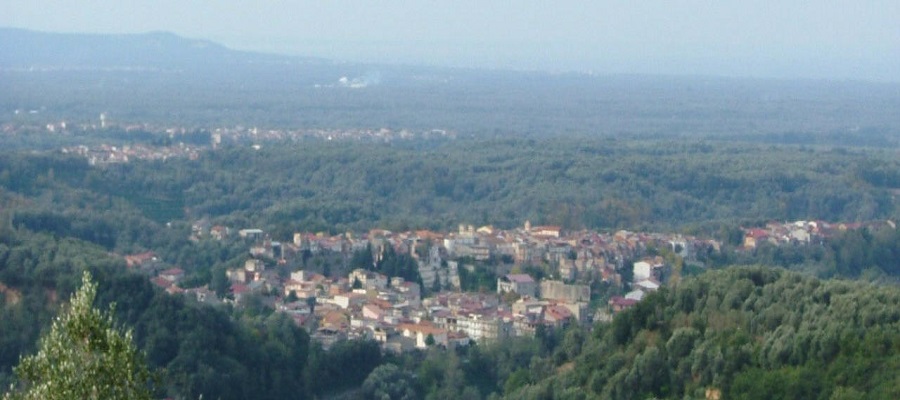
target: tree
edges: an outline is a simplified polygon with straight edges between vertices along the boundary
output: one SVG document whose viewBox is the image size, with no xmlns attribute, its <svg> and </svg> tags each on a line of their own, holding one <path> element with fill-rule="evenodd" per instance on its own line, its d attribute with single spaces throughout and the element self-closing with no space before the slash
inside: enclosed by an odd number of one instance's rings
<svg viewBox="0 0 900 400">
<path fill-rule="evenodd" d="M 382 364 L 373 370 L 362 384 L 362 394 L 365 399 L 398 399 L 409 400 L 417 398 L 414 388 L 415 382 L 415 378 L 407 371 L 401 369 L 394 364 Z"/>
<path fill-rule="evenodd" d="M 38 353 L 23 358 L 14 370 L 20 381 L 19 387 L 12 386 L 3 400 L 22 399 L 151 399 L 152 384 L 151 374 L 142 355 L 133 343 L 131 331 L 122 331 L 116 327 L 112 317 L 112 308 L 106 313 L 92 307 L 98 287 L 92 280 L 89 272 L 84 272 L 82 279 L 82 286 L 72 297 L 68 309 L 54 321 L 50 332 L 41 339 Z"/>
<path fill-rule="evenodd" d="M 435 275 L 434 281 L 431 290 L 431 292 L 436 294 L 440 292 L 442 287 L 439 275 Z"/>
</svg>

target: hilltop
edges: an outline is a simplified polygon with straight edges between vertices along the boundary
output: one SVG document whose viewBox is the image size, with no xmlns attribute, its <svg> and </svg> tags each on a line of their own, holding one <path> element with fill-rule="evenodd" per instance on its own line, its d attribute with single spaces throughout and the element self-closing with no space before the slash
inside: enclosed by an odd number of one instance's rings
<svg viewBox="0 0 900 400">
<path fill-rule="evenodd" d="M 5 49 L 0 55 L 0 68 L 15 69 L 102 70 L 169 70 L 185 68 L 207 68 L 224 65 L 245 65 L 257 63 L 287 63 L 313 60 L 293 57 L 233 50 L 211 41 L 185 38 L 169 32 L 151 32 L 139 34 L 98 34 L 52 33 L 10 28 L 0 28 L 0 48 Z"/>
</svg>

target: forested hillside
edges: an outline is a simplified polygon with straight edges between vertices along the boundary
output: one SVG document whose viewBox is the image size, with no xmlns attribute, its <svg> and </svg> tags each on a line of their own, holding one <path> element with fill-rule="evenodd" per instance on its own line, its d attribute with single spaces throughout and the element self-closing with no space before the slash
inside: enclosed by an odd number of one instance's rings
<svg viewBox="0 0 900 400">
<path fill-rule="evenodd" d="M 705 398 L 710 391 L 719 392 L 724 399 L 816 399 L 899 398 L 900 380 L 895 372 L 900 366 L 900 293 L 896 287 L 875 286 L 845 281 L 823 281 L 767 267 L 743 267 L 710 272 L 648 297 L 634 308 L 617 316 L 611 325 L 598 325 L 571 364 L 560 363 L 554 375 L 547 379 L 528 381 L 516 391 L 505 393 L 510 398 L 524 399 L 533 398 L 581 399 Z"/>
<path fill-rule="evenodd" d="M 837 149 L 829 147 L 571 136 L 567 138 L 422 140 L 385 143 L 305 141 L 265 145 L 259 150 L 236 145 L 201 153 L 196 160 L 175 158 L 93 166 L 81 157 L 57 152 L 0 153 L 0 385 L 10 382 L 10 370 L 20 355 L 33 352 L 37 338 L 76 285 L 83 269 L 91 270 L 99 283 L 101 307 L 116 301 L 116 319 L 134 329 L 136 342 L 166 381 L 158 395 L 215 398 L 275 398 L 338 395 L 372 395 L 394 390 L 420 398 L 548 397 L 569 398 L 702 398 L 709 389 L 731 399 L 760 392 L 759 398 L 897 398 L 898 338 L 897 288 L 839 281 L 824 281 L 763 267 L 708 272 L 651 296 L 607 325 L 537 332 L 536 337 L 481 344 L 456 352 L 434 350 L 397 357 L 382 355 L 374 342 L 341 342 L 325 352 L 292 322 L 257 302 L 238 308 L 205 306 L 155 289 L 146 277 L 127 270 L 120 255 L 151 250 L 167 262 L 184 268 L 189 284 L 225 291 L 224 270 L 247 260 L 247 245 L 229 241 L 189 241 L 191 222 L 204 217 L 235 228 L 260 227 L 282 241 L 297 231 L 364 231 L 370 229 L 445 229 L 464 223 L 517 227 L 525 220 L 569 228 L 675 230 L 717 235 L 727 244 L 735 229 L 772 220 L 817 219 L 836 221 L 898 220 L 899 159 L 895 149 Z M 755 253 L 722 252 L 705 259 L 711 268 L 758 261 L 812 271 L 824 276 L 866 277 L 873 273 L 896 276 L 896 230 L 849 232 L 820 247 L 759 247 Z"/>
</svg>

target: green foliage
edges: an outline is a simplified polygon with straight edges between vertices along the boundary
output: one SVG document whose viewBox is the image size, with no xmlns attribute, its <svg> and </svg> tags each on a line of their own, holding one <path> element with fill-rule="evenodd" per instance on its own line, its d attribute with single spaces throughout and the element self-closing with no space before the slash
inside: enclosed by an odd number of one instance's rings
<svg viewBox="0 0 900 400">
<path fill-rule="evenodd" d="M 418 264 L 411 254 L 396 252 L 392 245 L 385 246 L 381 259 L 373 266 L 370 264 L 368 269 L 377 271 L 389 277 L 400 277 L 409 282 L 413 282 L 422 285 L 422 280 L 418 271 Z"/>
<path fill-rule="evenodd" d="M 868 280 L 896 280 L 900 275 L 900 230 L 884 225 L 845 231 L 827 239 L 818 245 L 814 243 L 810 245 L 794 244 L 775 245 L 767 242 L 749 252 L 736 252 L 728 248 L 721 254 L 705 259 L 712 266 L 725 265 L 733 263 L 770 265 L 809 272 L 825 278 L 832 277 L 859 278 L 863 277 Z"/>
<path fill-rule="evenodd" d="M 303 377 L 310 392 L 319 395 L 331 393 L 337 393 L 343 390 L 359 387 L 375 368 L 382 364 L 384 360 L 378 343 L 373 341 L 339 341 L 330 347 L 327 351 L 318 346 L 313 346 L 309 352 L 309 358 Z"/>
<path fill-rule="evenodd" d="M 391 229 L 450 228 L 479 214 L 488 223 L 503 227 L 519 226 L 523 220 L 575 228 L 635 228 L 652 225 L 657 230 L 713 221 L 731 221 L 718 233 L 728 242 L 735 242 L 735 221 L 810 219 L 854 221 L 896 216 L 896 202 L 892 200 L 893 178 L 876 178 L 900 167 L 893 153 L 876 149 L 840 153 L 821 148 L 799 153 L 795 147 L 729 143 L 712 146 L 700 141 L 618 140 L 584 136 L 548 139 L 483 139 L 437 142 L 427 151 L 415 145 L 386 145 L 348 142 L 336 143 L 311 141 L 296 145 L 270 146 L 258 151 L 239 148 L 226 148 L 202 154 L 200 160 L 139 161 L 97 169 L 72 156 L 3 154 L 0 163 L 8 178 L 0 187 L 23 195 L 53 201 L 58 207 L 20 215 L 17 222 L 38 230 L 73 232 L 107 247 L 131 244 L 125 238 L 154 238 L 150 222 L 169 221 L 185 215 L 231 218 L 287 235 L 296 230 L 341 232 L 379 227 Z M 79 218 L 76 209 L 89 209 L 105 218 Z"/>
<path fill-rule="evenodd" d="M 387 363 L 379 366 L 370 373 L 362 385 L 362 394 L 364 399 L 379 400 L 414 400 L 419 398 L 414 390 L 415 382 L 415 378 L 408 372 L 400 369 L 395 364 Z"/>
<path fill-rule="evenodd" d="M 354 252 L 351 258 L 350 263 L 350 269 L 362 269 L 371 270 L 375 264 L 371 246 L 369 243 L 365 249 L 361 249 Z"/>
<path fill-rule="evenodd" d="M 3 399 L 40 399 L 44 400 L 61 399 L 152 399 L 151 374 L 141 354 L 133 343 L 131 331 L 122 331 L 117 328 L 110 313 L 104 313 L 92 307 L 98 290 L 96 284 L 92 281 L 89 273 L 85 272 L 82 279 L 82 287 L 73 295 L 68 308 L 54 323 L 49 333 L 41 339 L 39 351 L 35 354 L 23 358 L 14 370 L 22 383 L 20 387 L 7 394 Z"/>
<path fill-rule="evenodd" d="M 460 262 L 458 273 L 460 281 L 461 290 L 472 292 L 496 292 L 497 278 L 495 273 L 489 268 L 482 265 L 476 265 L 473 271 L 470 271 L 462 265 L 464 262 Z"/>
<path fill-rule="evenodd" d="M 649 228 L 658 232 L 674 226 L 719 235 L 727 244 L 741 241 L 736 221 L 786 219 L 864 220 L 899 216 L 892 192 L 900 166 L 893 152 L 874 149 L 844 151 L 720 142 L 631 140 L 579 137 L 546 139 L 486 139 L 383 144 L 306 142 L 251 151 L 234 147 L 204 154 L 197 160 L 141 161 L 93 169 L 83 159 L 59 154 L 0 154 L 0 283 L 9 289 L 0 298 L 0 385 L 11 382 L 11 368 L 21 354 L 37 351 L 35 339 L 57 312 L 57 299 L 75 290 L 81 271 L 90 268 L 102 285 L 97 297 L 101 304 L 117 303 L 115 318 L 134 328 L 134 341 L 164 378 L 160 395 L 195 398 L 271 398 L 323 396 L 358 387 L 384 359 L 376 343 L 342 342 L 327 350 L 310 345 L 308 335 L 280 314 L 236 312 L 200 306 L 156 291 L 143 277 L 124 272 L 123 262 L 109 255 L 149 250 L 186 270 L 188 283 L 209 283 L 220 294 L 229 286 L 224 270 L 244 262 L 246 243 L 186 240 L 191 226 L 180 217 L 206 216 L 231 226 L 259 226 L 282 237 L 297 230 L 330 231 L 453 227 L 462 220 L 513 228 L 526 219 L 573 228 Z M 403 365 L 406 371 L 417 371 L 416 393 L 435 398 L 471 398 L 488 396 L 580 398 L 575 389 L 584 389 L 584 396 L 606 398 L 691 397 L 711 386 L 730 396 L 759 381 L 783 385 L 762 394 L 785 396 L 898 398 L 897 321 L 895 292 L 884 287 L 817 281 L 778 271 L 750 268 L 687 279 L 671 291 L 662 291 L 588 335 L 584 331 L 540 332 L 537 338 L 485 343 L 454 353 L 433 353 Z M 824 276 L 879 278 L 900 275 L 900 231 L 850 231 L 817 247 L 762 247 L 750 256 L 727 252 L 707 255 L 706 265 L 759 262 L 815 271 Z M 371 249 L 353 255 L 349 264 L 420 282 L 414 258 L 388 248 L 377 266 Z M 494 268 L 480 264 L 472 271 L 459 267 L 462 290 L 495 291 Z M 300 263 L 326 269 L 340 262 L 306 254 Z M 819 378 L 821 386 L 792 381 Z M 536 267 L 534 275 L 549 273 Z"/>
<path fill-rule="evenodd" d="M 895 398 L 900 387 L 893 371 L 900 362 L 900 311 L 893 306 L 900 303 L 900 290 L 893 286 L 882 286 L 842 281 L 823 281 L 776 269 L 761 267 L 743 267 L 711 272 L 681 281 L 675 289 L 649 295 L 634 308 L 616 315 L 611 326 L 598 326 L 573 359 L 575 368 L 557 373 L 547 379 L 531 381 L 526 387 L 521 380 L 508 381 L 510 388 L 521 388 L 504 394 L 510 398 L 523 398 L 553 387 L 581 387 L 588 397 L 618 399 L 665 398 L 678 399 L 700 395 L 707 389 L 720 390 L 724 398 L 764 398 L 768 399 L 819 398 Z M 551 392 L 550 398 L 562 398 L 562 392 Z"/>
</svg>

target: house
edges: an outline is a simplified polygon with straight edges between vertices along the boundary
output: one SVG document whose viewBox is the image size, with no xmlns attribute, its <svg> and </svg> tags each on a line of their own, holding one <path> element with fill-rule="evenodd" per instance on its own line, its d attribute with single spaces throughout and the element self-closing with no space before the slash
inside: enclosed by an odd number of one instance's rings
<svg viewBox="0 0 900 400">
<path fill-rule="evenodd" d="M 471 343 L 470 339 L 466 333 L 460 331 L 458 332 L 448 332 L 448 348 L 466 347 Z"/>
<path fill-rule="evenodd" d="M 799 242 L 805 244 L 809 244 L 811 237 L 809 232 L 804 229 L 797 228 L 792 230 L 790 234 L 790 238 L 794 241 Z"/>
<path fill-rule="evenodd" d="M 342 308 L 345 309 L 363 304 L 367 297 L 363 294 L 350 292 L 333 296 L 332 302 Z"/>
<path fill-rule="evenodd" d="M 497 279 L 497 290 L 498 294 L 507 293 L 516 293 L 522 296 L 536 297 L 537 287 L 536 283 L 532 277 L 526 274 L 508 274 Z"/>
<path fill-rule="evenodd" d="M 264 234 L 264 231 L 260 229 L 241 229 L 238 233 L 240 237 L 245 239 L 252 240 L 258 240 L 262 238 Z"/>
<path fill-rule="evenodd" d="M 644 292 L 640 290 L 633 290 L 625 295 L 625 298 L 635 300 L 639 302 L 640 301 L 645 297 L 645 292 Z"/>
<path fill-rule="evenodd" d="M 175 267 L 176 268 L 171 268 L 161 272 L 158 276 L 170 282 L 175 283 L 179 282 L 184 276 L 184 272 L 181 268 Z"/>
<path fill-rule="evenodd" d="M 265 265 L 262 260 L 254 259 L 245 260 L 244 269 L 249 272 L 261 272 L 265 271 Z"/>
<path fill-rule="evenodd" d="M 216 295 L 216 293 L 210 290 L 207 285 L 203 285 L 205 286 L 185 290 L 185 294 L 194 296 L 198 302 L 202 303 L 213 304 L 218 304 L 221 302 Z"/>
<path fill-rule="evenodd" d="M 240 283 L 235 283 L 231 285 L 231 294 L 233 295 L 235 303 L 240 303 L 246 295 L 250 294 L 250 289 L 247 285 Z"/>
<path fill-rule="evenodd" d="M 644 279 L 634 283 L 633 287 L 637 289 L 641 290 L 645 292 L 652 292 L 658 290 L 660 286 L 660 282 L 659 282 L 651 278 L 647 278 L 649 279 Z"/>
<path fill-rule="evenodd" d="M 488 340 L 493 340 L 510 336 L 512 329 L 511 324 L 504 320 L 502 316 L 496 313 L 477 311 L 460 312 L 452 317 L 447 319 L 449 329 L 453 331 L 458 331 L 465 332 L 472 339 L 477 341 Z"/>
<path fill-rule="evenodd" d="M 194 237 L 201 238 L 209 232 L 211 224 L 207 218 L 204 218 L 192 224 L 191 230 Z"/>
<path fill-rule="evenodd" d="M 373 304 L 366 304 L 362 306 L 362 316 L 367 319 L 374 320 L 380 320 L 385 316 L 385 312 L 382 308 L 377 305 Z"/>
<path fill-rule="evenodd" d="M 559 264 L 559 271 L 560 279 L 564 281 L 571 281 L 575 279 L 577 275 L 578 267 L 575 260 L 563 259 Z M 581 264 L 584 265 L 584 261 L 583 258 Z M 584 267 L 581 268 L 584 270 Z"/>
<path fill-rule="evenodd" d="M 616 313 L 632 307 L 639 302 L 638 300 L 630 299 L 619 296 L 614 296 L 609 300 L 608 304 L 613 312 Z"/>
<path fill-rule="evenodd" d="M 215 225 L 210 230 L 210 236 L 214 239 L 220 241 L 228 237 L 230 231 L 227 227 L 220 225 Z"/>
<path fill-rule="evenodd" d="M 396 328 L 401 332 L 404 337 L 412 338 L 416 338 L 416 347 L 423 349 L 428 347 L 428 338 L 431 337 L 433 341 L 433 345 L 447 347 L 448 345 L 448 331 L 427 323 L 418 323 L 416 324 L 401 324 Z"/>
<path fill-rule="evenodd" d="M 562 229 L 558 226 L 539 226 L 531 228 L 530 233 L 534 236 L 538 236 L 552 238 L 557 238 L 561 237 L 561 233 Z"/>
<path fill-rule="evenodd" d="M 152 261 L 157 261 L 156 255 L 152 252 L 148 251 L 143 253 L 128 255 L 125 256 L 126 266 L 129 268 L 140 266 L 145 263 Z"/>
<path fill-rule="evenodd" d="M 559 305 L 549 305 L 544 310 L 543 318 L 545 325 L 555 328 L 563 328 L 571 322 L 574 321 L 574 317 L 571 311 L 566 307 Z"/>
<path fill-rule="evenodd" d="M 350 273 L 348 279 L 351 283 L 351 285 L 356 284 L 358 281 L 362 288 L 369 289 L 382 290 L 386 288 L 388 281 L 387 277 L 384 275 L 362 269 L 356 269 Z"/>
<path fill-rule="evenodd" d="M 284 296 L 289 296 L 292 292 L 299 299 L 307 299 L 316 297 L 316 288 L 314 283 L 306 281 L 299 281 L 292 279 L 290 279 L 284 282 Z"/>
<path fill-rule="evenodd" d="M 417 283 L 411 282 L 402 282 L 401 284 L 392 286 L 403 298 L 411 303 L 416 305 L 420 304 L 421 300 L 421 291 L 420 287 Z"/>
<path fill-rule="evenodd" d="M 151 283 L 155 284 L 154 285 L 163 289 L 167 289 L 171 286 L 173 286 L 173 282 L 167 279 L 161 277 L 158 277 L 151 279 Z"/>
<path fill-rule="evenodd" d="M 745 236 L 743 244 L 743 247 L 747 249 L 753 249 L 760 245 L 769 239 L 769 234 L 766 230 L 756 228 L 748 230 Z"/>
<path fill-rule="evenodd" d="M 665 265 L 661 257 L 657 257 L 653 258 L 649 258 L 633 263 L 633 281 L 635 282 L 651 278 L 659 279 L 662 270 Z"/>
<path fill-rule="evenodd" d="M 252 273 L 248 273 L 245 269 L 241 268 L 235 268 L 226 270 L 226 275 L 229 281 L 233 283 L 245 283 L 252 279 L 253 275 Z"/>
</svg>

